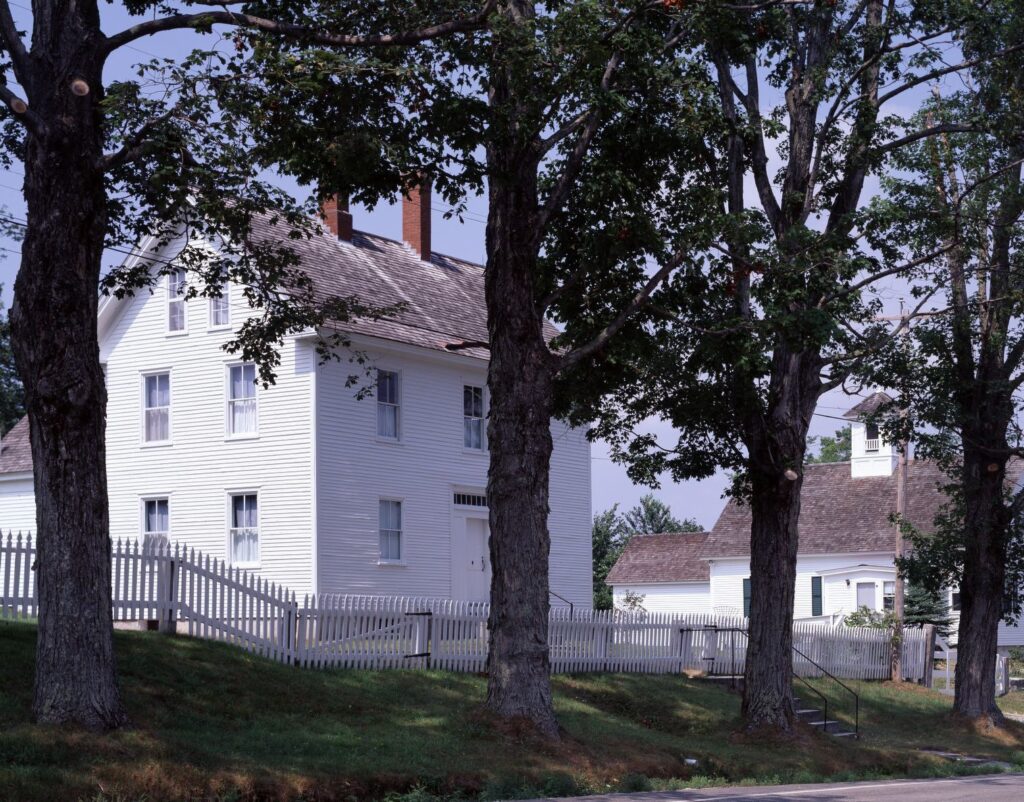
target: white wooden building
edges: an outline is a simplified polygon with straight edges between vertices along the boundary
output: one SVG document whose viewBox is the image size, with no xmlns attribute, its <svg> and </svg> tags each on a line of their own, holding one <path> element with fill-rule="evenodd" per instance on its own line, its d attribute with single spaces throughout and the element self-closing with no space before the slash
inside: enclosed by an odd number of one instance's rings
<svg viewBox="0 0 1024 802">
<path fill-rule="evenodd" d="M 354 388 L 348 380 L 367 371 L 347 359 L 320 362 L 313 331 L 286 339 L 275 384 L 266 389 L 253 381 L 255 370 L 221 348 L 251 311 L 239 286 L 227 286 L 225 299 L 182 299 L 178 292 L 184 273 L 163 277 L 154 289 L 123 300 L 105 299 L 99 313 L 100 350 L 108 387 L 107 454 L 112 538 L 167 539 L 184 543 L 302 593 L 394 594 L 480 600 L 488 598 L 490 570 L 487 537 L 486 349 L 450 347 L 487 339 L 482 268 L 431 251 L 428 196 L 405 201 L 404 242 L 353 231 L 347 210 L 330 207 L 326 234 L 292 244 L 321 295 L 353 296 L 382 307 L 405 301 L 406 309 L 381 320 L 352 321 L 342 326 L 354 350 L 366 354 L 370 370 Z M 552 421 L 554 447 L 550 485 L 551 589 L 576 604 L 589 606 L 592 597 L 590 529 L 590 448 L 583 432 Z M 3 442 L 11 457 L 0 454 L 0 530 L 34 530 L 27 434 L 24 420 Z M 183 243 L 143 244 L 158 259 L 173 260 Z M 270 238 L 285 236 L 266 221 L 258 235 Z M 374 391 L 360 400 L 356 391 L 368 384 Z"/>
<path fill-rule="evenodd" d="M 896 532 L 890 520 L 896 506 L 896 452 L 866 419 L 890 398 L 878 393 L 848 412 L 852 430 L 850 462 L 806 465 L 804 469 L 794 610 L 794 619 L 834 624 L 862 605 L 879 612 L 892 606 L 897 576 L 894 563 Z M 633 538 L 607 578 L 617 605 L 624 604 L 627 592 L 643 597 L 643 607 L 652 611 L 746 615 L 750 602 L 750 508 L 730 500 L 709 533 L 650 535 Z M 908 466 L 907 519 L 927 532 L 945 499 L 941 486 L 949 481 L 933 462 L 912 459 Z M 1000 648 L 1024 644 L 1024 628 L 1000 625 Z M 955 629 L 959 603 L 958 594 L 950 590 L 949 601 Z M 1011 481 L 1020 483 L 1022 463 L 1013 463 Z"/>
</svg>

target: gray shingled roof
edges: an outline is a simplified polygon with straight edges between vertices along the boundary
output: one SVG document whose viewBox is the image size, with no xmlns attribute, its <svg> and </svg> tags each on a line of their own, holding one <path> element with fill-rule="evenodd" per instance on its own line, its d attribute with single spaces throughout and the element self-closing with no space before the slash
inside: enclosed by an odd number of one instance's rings
<svg viewBox="0 0 1024 802">
<path fill-rule="evenodd" d="M 876 392 L 859 403 L 843 415 L 845 419 L 858 420 L 866 418 L 873 414 L 885 406 L 893 403 L 894 399 L 885 392 Z"/>
<path fill-rule="evenodd" d="M 709 533 L 674 533 L 639 535 L 632 537 L 608 575 L 606 583 L 622 585 L 633 583 L 660 582 L 709 581 L 709 565 L 703 554 Z"/>
<path fill-rule="evenodd" d="M 348 321 L 337 325 L 342 330 L 437 350 L 451 351 L 450 345 L 466 342 L 488 342 L 488 335 L 482 266 L 433 252 L 430 262 L 423 260 L 409 245 L 382 237 L 356 231 L 351 241 L 342 241 L 329 232 L 297 241 L 286 238 L 289 228 L 284 222 L 277 227 L 264 216 L 254 222 L 254 237 L 258 240 L 284 243 L 296 251 L 302 268 L 312 279 L 320 297 L 359 297 L 364 303 L 387 307 L 403 301 L 405 310 L 385 319 Z M 458 353 L 482 359 L 488 359 L 488 349 L 478 347 L 455 349 Z M 548 323 L 544 331 L 549 339 L 559 333 Z"/>
<path fill-rule="evenodd" d="M 895 534 L 888 517 L 895 512 L 896 476 L 851 478 L 850 462 L 805 465 L 799 524 L 799 554 L 885 552 L 893 550 Z M 908 466 L 907 491 L 907 519 L 923 531 L 931 531 L 936 514 L 946 499 L 940 488 L 950 481 L 932 461 L 912 460 Z M 730 500 L 712 529 L 705 550 L 707 557 L 749 556 L 751 516 L 749 507 Z M 1008 465 L 1008 481 L 1017 484 L 1021 479 L 1023 463 L 1019 461 Z"/>
<path fill-rule="evenodd" d="M 32 461 L 29 437 L 28 419 L 25 415 L 0 441 L 0 474 L 27 472 L 32 470 Z"/>
</svg>

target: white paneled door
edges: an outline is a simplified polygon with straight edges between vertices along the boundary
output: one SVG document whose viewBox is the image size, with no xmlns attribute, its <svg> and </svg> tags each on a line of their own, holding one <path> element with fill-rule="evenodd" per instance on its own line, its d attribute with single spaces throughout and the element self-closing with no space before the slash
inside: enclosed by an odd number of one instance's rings
<svg viewBox="0 0 1024 802">
<path fill-rule="evenodd" d="M 481 515 L 457 514 L 454 521 L 455 548 L 453 563 L 453 594 L 456 598 L 474 601 L 488 601 L 490 596 L 491 570 L 489 547 L 489 527 L 487 518 Z"/>
</svg>

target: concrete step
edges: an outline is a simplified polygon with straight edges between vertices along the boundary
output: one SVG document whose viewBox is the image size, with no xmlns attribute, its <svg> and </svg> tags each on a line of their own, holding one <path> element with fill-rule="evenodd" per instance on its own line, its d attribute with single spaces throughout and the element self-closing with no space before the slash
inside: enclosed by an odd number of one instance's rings
<svg viewBox="0 0 1024 802">
<path fill-rule="evenodd" d="M 833 734 L 845 731 L 843 723 L 837 720 L 815 720 L 806 722 L 813 727 L 817 728 L 826 733 Z"/>
</svg>

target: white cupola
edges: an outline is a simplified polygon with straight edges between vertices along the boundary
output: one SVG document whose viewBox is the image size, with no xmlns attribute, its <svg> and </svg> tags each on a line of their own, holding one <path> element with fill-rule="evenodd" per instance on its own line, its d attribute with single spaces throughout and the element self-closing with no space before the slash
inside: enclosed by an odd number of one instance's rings
<svg viewBox="0 0 1024 802">
<path fill-rule="evenodd" d="M 852 478 L 891 476 L 897 464 L 898 457 L 895 446 L 886 441 L 881 433 L 877 422 L 870 422 L 866 420 L 879 410 L 893 403 L 894 399 L 883 392 L 877 392 L 858 404 L 843 416 L 851 421 L 851 474 Z"/>
</svg>

